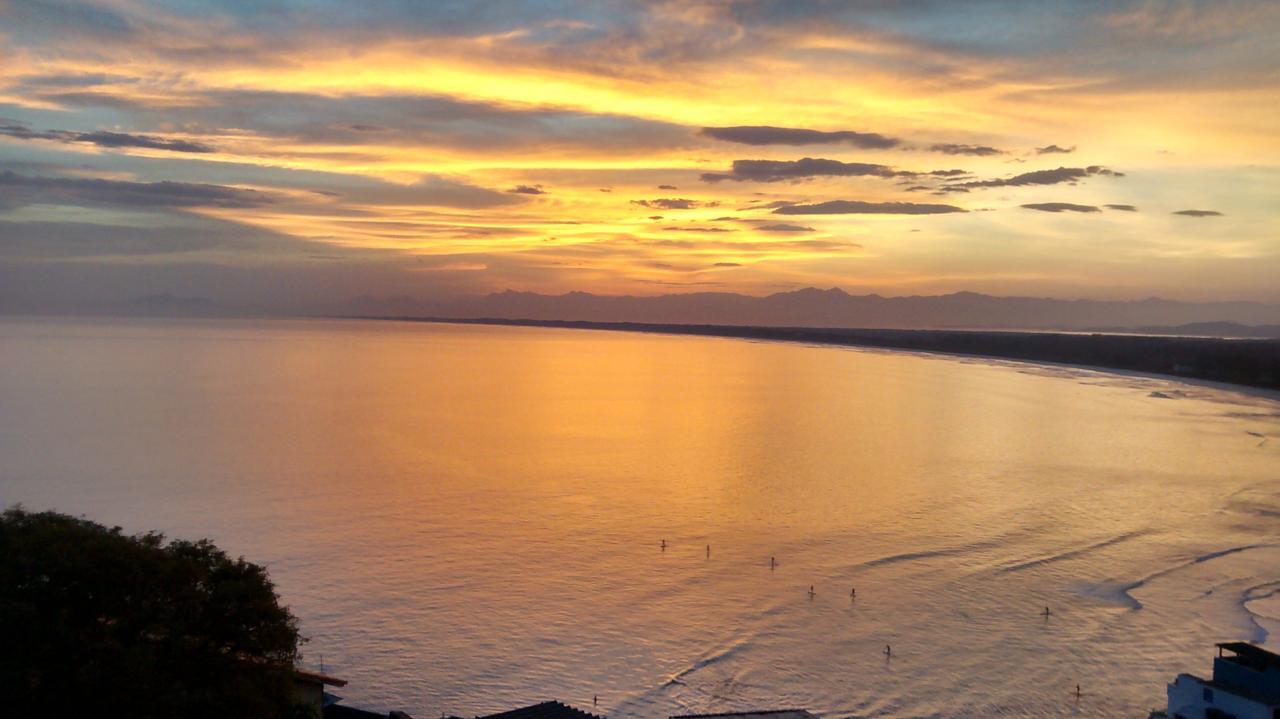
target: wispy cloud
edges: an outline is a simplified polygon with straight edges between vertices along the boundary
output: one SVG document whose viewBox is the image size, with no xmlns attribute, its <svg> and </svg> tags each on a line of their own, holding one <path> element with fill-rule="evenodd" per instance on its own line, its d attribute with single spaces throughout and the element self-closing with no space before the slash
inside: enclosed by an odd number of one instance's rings
<svg viewBox="0 0 1280 719">
<path fill-rule="evenodd" d="M 0 125 L 0 135 L 22 140 L 40 140 L 67 143 L 84 143 L 106 148 L 142 148 L 184 153 L 213 153 L 216 149 L 203 143 L 180 139 L 106 131 L 77 132 L 62 130 L 33 130 L 22 124 L 14 123 Z"/>
<path fill-rule="evenodd" d="M 0 210 L 34 204 L 131 207 L 136 208 L 186 208 L 207 207 L 233 209 L 262 207 L 279 201 L 280 197 L 270 192 L 218 185 L 162 181 L 146 183 L 101 179 L 27 176 L 4 170 L 0 175 Z"/>
<path fill-rule="evenodd" d="M 788 145 L 793 146 L 842 143 L 865 149 L 885 149 L 898 146 L 903 142 L 899 139 L 880 134 L 847 130 L 827 131 L 769 126 L 736 126 L 732 127 L 706 127 L 701 129 L 700 134 L 714 139 L 736 143 L 761 146 L 766 145 Z"/>
<path fill-rule="evenodd" d="M 954 188 L 973 188 L 1012 187 L 1050 185 L 1075 182 L 1091 176 L 1123 177 L 1124 173 L 1114 171 L 1102 166 L 1096 166 L 1069 168 L 1061 167 L 1054 169 L 1033 171 L 1002 179 L 978 180 L 956 183 L 942 188 L 945 192 Z"/>
<path fill-rule="evenodd" d="M 1062 202 L 1045 202 L 1043 203 L 1032 203 L 1020 205 L 1022 208 L 1046 212 L 1058 213 L 1063 212 L 1088 213 L 1096 213 L 1102 211 L 1097 206 L 1077 204 Z"/>
<path fill-rule="evenodd" d="M 805 157 L 799 160 L 787 161 L 765 160 L 734 160 L 730 173 L 702 173 L 701 178 L 704 182 L 737 181 L 772 182 L 796 180 L 822 176 L 871 176 L 888 178 L 903 174 L 889 166 L 871 163 L 843 162 L 837 160 Z"/>
<path fill-rule="evenodd" d="M 1004 151 L 989 146 L 981 145 L 938 143 L 930 146 L 929 150 L 949 155 L 966 155 L 984 157 L 1004 154 Z"/>
<path fill-rule="evenodd" d="M 962 208 L 953 205 L 901 202 L 875 202 L 840 200 L 834 200 L 808 205 L 789 205 L 775 209 L 773 214 L 794 215 L 856 214 L 888 214 L 917 215 L 959 213 L 967 212 Z"/>
<path fill-rule="evenodd" d="M 517 194 L 536 195 L 547 194 L 541 185 L 526 185 L 520 184 L 508 190 L 509 193 Z"/>
<path fill-rule="evenodd" d="M 705 206 L 712 207 L 716 206 L 720 203 L 716 202 L 708 203 L 692 199 L 684 198 L 658 198 L 649 200 L 647 199 L 633 200 L 629 201 L 633 204 L 648 208 L 670 210 L 681 210 L 692 209 Z"/>
<path fill-rule="evenodd" d="M 754 228 L 758 231 L 765 232 L 777 232 L 781 233 L 798 232 L 813 232 L 815 228 L 806 226 L 786 223 L 775 223 L 759 225 Z"/>
</svg>

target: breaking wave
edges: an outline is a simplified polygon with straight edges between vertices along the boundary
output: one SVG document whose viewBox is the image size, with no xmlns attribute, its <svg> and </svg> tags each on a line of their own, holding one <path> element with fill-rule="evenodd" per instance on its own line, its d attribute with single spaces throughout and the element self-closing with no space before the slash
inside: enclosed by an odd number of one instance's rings
<svg viewBox="0 0 1280 719">
<path fill-rule="evenodd" d="M 733 657 L 745 648 L 750 643 L 747 641 L 739 641 L 725 648 L 709 654 L 693 662 L 685 668 L 669 677 L 663 686 L 684 685 L 684 678 L 698 671 Z"/>
<path fill-rule="evenodd" d="M 1000 573 L 1016 572 L 1078 557 L 1148 534 L 1151 530 L 1135 530 L 1111 538 L 1078 548 L 1004 566 L 996 570 Z"/>
<path fill-rule="evenodd" d="M 1162 569 L 1130 582 L 1109 582 L 1085 583 L 1077 586 L 1082 595 L 1126 606 L 1136 610 L 1143 608 L 1143 604 L 1132 595 L 1133 591 L 1142 587 L 1154 580 L 1214 559 L 1258 548 L 1277 546 L 1269 543 L 1258 543 L 1226 548 L 1206 553 L 1167 568 Z M 1267 583 L 1258 587 L 1277 586 L 1280 592 L 1280 583 Z M 1248 597 L 1240 599 L 1242 603 L 1263 597 Z M 1253 589 L 1245 591 L 1246 596 Z M 1266 632 L 1259 626 L 1264 636 Z"/>
<path fill-rule="evenodd" d="M 1025 530 L 1007 533 L 988 539 L 951 547 L 945 547 L 893 554 L 869 560 L 853 565 L 851 569 L 866 569 L 914 561 L 946 557 L 959 556 L 1008 547 L 1011 539 L 1026 534 Z"/>
</svg>

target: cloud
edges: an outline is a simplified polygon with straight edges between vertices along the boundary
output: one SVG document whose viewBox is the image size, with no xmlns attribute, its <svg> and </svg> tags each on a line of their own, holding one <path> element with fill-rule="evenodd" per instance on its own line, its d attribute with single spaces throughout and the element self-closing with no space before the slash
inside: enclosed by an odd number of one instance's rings
<svg viewBox="0 0 1280 719">
<path fill-rule="evenodd" d="M 873 223 L 875 215 L 773 215 L 764 203 L 781 197 L 811 205 L 838 198 L 950 203 L 967 199 L 928 192 L 967 181 L 1008 178 L 969 190 L 974 218 L 942 219 L 881 215 L 906 229 L 941 222 L 957 238 L 990 237 L 963 248 L 974 261 L 941 273 L 937 259 L 958 249 L 942 238 L 909 257 L 868 257 L 858 279 L 890 291 L 967 289 L 1020 291 L 1048 285 L 1050 294 L 1095 292 L 1078 278 L 1114 269 L 1059 235 L 1044 235 L 1032 260 L 999 254 L 1001 233 L 1041 232 L 1056 219 L 1013 213 L 1002 222 L 973 224 L 982 205 L 1012 207 L 1062 195 L 1091 203 L 1128 188 L 1152 216 L 1170 212 L 1147 199 L 1158 183 L 1178 182 L 1177 165 L 1239 155 L 1238 133 L 1265 127 L 1265 31 L 1255 22 L 1214 48 L 1178 46 L 1182 60 L 1168 66 L 1163 32 L 1126 44 L 1096 26 L 1096 12 L 1058 13 L 1035 23 L 1017 2 L 962 8 L 934 0 L 826 2 L 609 2 L 607 11 L 573 0 L 520 4 L 496 13 L 484 3 L 356 4 L 318 0 L 342 12 L 316 12 L 294 2 L 183 4 L 176 11 L 112 0 L 0 2 L 9 38 L 0 112 L 52 133 L 104 129 L 144 141 L 208 143 L 218 155 L 142 146 L 107 150 L 122 137 L 0 139 L 14 162 L 58 158 L 69 165 L 65 178 L 101 177 L 146 184 L 165 179 L 260 190 L 280 199 L 269 210 L 202 212 L 260 223 L 323 243 L 411 250 L 415 253 L 487 252 L 506 259 L 468 258 L 459 265 L 507 269 L 471 279 L 481 288 L 625 289 L 654 274 L 612 247 L 587 264 L 527 259 L 527 248 L 579 244 L 628 233 L 690 241 L 782 241 L 825 238 L 831 222 Z M 1169 99 L 1190 65 L 1198 66 L 1187 97 L 1221 99 L 1221 108 L 1182 103 L 1163 144 L 1180 148 L 1180 163 L 1148 162 L 1138 185 L 1087 178 L 1016 188 L 1025 169 L 997 163 L 1019 157 L 1037 170 L 1070 161 L 1031 143 L 1052 136 L 1083 142 L 1101 107 L 1114 126 L 1132 126 L 1177 104 Z M 700 183 L 700 172 L 731 174 L 733 158 L 799 160 L 796 155 L 892 166 L 892 176 L 816 176 L 810 185 L 788 172 L 769 184 Z M 839 276 L 849 268 L 786 251 L 753 268 L 733 289 L 757 292 L 764 282 L 805 282 Z M 1133 292 L 1184 292 L 1191 265 L 1173 266 L 1164 244 L 1194 243 L 1193 237 L 1145 238 L 1115 237 L 1115 252 L 1149 242 L 1155 264 Z M 162 218 L 37 206 L 4 217 L 176 224 L 160 204 Z M 1221 257 L 1257 257 L 1267 224 L 1241 226 L 1240 251 L 1195 253 L 1195 268 Z M 784 234 L 752 231 L 768 221 L 814 223 L 819 232 Z M 717 259 L 756 262 L 749 254 L 660 257 L 704 267 Z M 696 193 L 685 209 L 649 209 L 628 199 L 682 199 Z M 737 228 L 735 235 L 660 231 L 672 225 Z M 0 187 L 0 203 L 25 204 L 39 192 Z M 509 188 L 539 181 L 558 189 L 541 199 Z M 1227 284 L 1215 292 L 1251 292 L 1270 301 L 1275 291 Z M 1209 182 L 1266 185 L 1224 171 Z M 863 149 L 877 135 L 852 129 L 881 131 L 893 149 Z M 53 172 L 7 163 L 16 174 L 53 177 Z M 415 183 L 423 167 L 448 174 L 439 181 Z M 1247 197 L 1228 207 L 1237 216 L 1262 198 Z M 735 222 L 703 222 L 743 206 Z M 1006 153 L 982 156 L 983 136 Z M 80 7 L 108 7 L 113 17 L 98 18 Z M 219 250 L 215 261 L 253 263 Z M 327 288 L 336 295 L 355 284 L 344 279 Z M 566 216 L 584 223 L 572 228 L 551 225 Z M 700 207 L 715 198 L 726 203 L 718 212 Z M 973 143 L 929 152 L 943 141 Z M 68 188 L 41 188 L 56 201 Z M 964 164 L 978 172 L 935 170 Z M 737 105 L 739 117 L 714 114 Z M 992 22 L 1012 12 L 1020 22 Z M 1225 91 L 1254 83 L 1248 94 Z M 681 77 L 693 66 L 701 81 Z"/>
<path fill-rule="evenodd" d="M 696 200 L 684 198 L 659 198 L 657 199 L 647 200 L 643 199 L 629 201 L 633 204 L 648 208 L 670 210 L 692 209 L 703 206 L 710 207 L 718 206 L 719 202 L 705 203 Z"/>
<path fill-rule="evenodd" d="M 36 131 L 20 123 L 0 124 L 0 135 L 23 140 L 43 140 L 67 143 L 85 143 L 107 148 L 126 148 L 131 147 L 163 150 L 187 153 L 210 153 L 216 150 L 211 146 L 192 141 L 106 131 L 82 132 L 59 130 Z"/>
<path fill-rule="evenodd" d="M 1217 211 L 1209 210 L 1188 209 L 1184 210 L 1176 211 L 1171 214 L 1199 218 L 1206 217 L 1212 217 L 1223 216 L 1223 213 Z"/>
<path fill-rule="evenodd" d="M 961 144 L 940 143 L 929 146 L 931 151 L 952 155 L 990 156 L 1004 154 L 1003 151 L 989 146 Z"/>
<path fill-rule="evenodd" d="M 672 185 L 662 184 L 664 185 L 658 185 L 656 189 L 663 190 L 677 190 L 678 188 Z"/>
<path fill-rule="evenodd" d="M 986 187 L 1007 187 L 1049 185 L 1075 181 L 1090 176 L 1100 176 L 1123 177 L 1124 173 L 1114 171 L 1102 166 L 1094 166 L 1080 168 L 1059 167 L 1055 169 L 1034 171 L 1020 174 L 1010 178 L 1002 179 L 969 181 L 945 186 L 942 191 L 953 191 L 957 188 Z"/>
<path fill-rule="evenodd" d="M 1044 203 L 1033 203 L 1020 205 L 1022 208 L 1047 212 L 1059 213 L 1060 212 L 1094 213 L 1102 211 L 1097 206 L 1076 204 L 1061 202 L 1048 202 Z"/>
<path fill-rule="evenodd" d="M 515 197 L 512 192 L 501 192 L 471 184 L 461 180 L 435 175 L 423 175 L 416 182 L 406 185 L 376 181 L 351 186 L 349 179 L 346 186 L 338 185 L 324 187 L 304 186 L 308 189 L 322 189 L 327 193 L 342 197 L 347 202 L 372 206 L 425 205 L 472 209 L 491 208 L 520 203 L 522 198 Z"/>
<path fill-rule="evenodd" d="M 1132 212 L 1136 212 L 1137 208 L 1133 205 L 1129 204 L 1107 204 L 1103 207 L 1113 210 Z"/>
<path fill-rule="evenodd" d="M 1053 154 L 1067 154 L 1075 151 L 1075 146 L 1064 148 L 1055 144 L 1051 144 L 1044 147 L 1039 147 L 1035 149 L 1036 155 Z"/>
<path fill-rule="evenodd" d="M 808 205 L 793 205 L 781 207 L 774 210 L 774 214 L 793 215 L 838 214 L 899 214 L 914 215 L 956 213 L 962 213 L 968 211 L 952 205 L 902 202 L 875 202 L 836 200 Z"/>
<path fill-rule="evenodd" d="M 153 227 L 127 227 L 90 223 L 62 222 L 20 222 L 0 221 L 0 234 L 7 238 L 0 245 L 0 257 L 12 259 L 40 259 L 77 258 L 101 256 L 136 256 L 168 254 L 203 250 L 225 244 L 224 238 L 212 238 L 202 233 L 193 232 L 191 228 Z"/>
<path fill-rule="evenodd" d="M 842 240 L 792 239 L 745 241 L 734 238 L 724 238 L 700 237 L 695 239 L 650 239 L 643 242 L 643 246 L 667 249 L 707 251 L 705 250 L 719 250 L 735 252 L 739 255 L 780 252 L 791 252 L 799 250 L 810 250 L 819 252 L 844 251 L 861 248 L 860 244 Z"/>
<path fill-rule="evenodd" d="M 131 226 L 69 221 L 0 221 L 0 236 L 6 239 L 0 246 L 0 259 L 61 259 L 101 257 L 147 257 L 170 256 L 216 249 L 253 253 L 296 254 L 307 243 L 298 239 L 241 224 L 208 218 L 186 217 L 182 224 L 168 224 L 160 226 Z M 344 250 L 333 248 L 333 252 L 352 254 Z"/>
<path fill-rule="evenodd" d="M 668 231 L 691 232 L 713 232 L 717 233 L 730 232 L 734 230 L 718 227 L 686 227 L 668 226 L 661 229 Z"/>
<path fill-rule="evenodd" d="M 444 147 L 491 154 L 525 148 L 540 150 L 642 152 L 689 145 L 688 126 L 614 113 L 545 108 L 524 108 L 433 94 L 362 94 L 354 92 L 337 96 L 304 92 L 211 88 L 169 98 L 158 104 L 154 97 L 118 92 L 82 92 L 63 88 L 19 85 L 8 89 L 30 98 L 76 109 L 107 107 L 129 114 L 138 125 L 161 127 L 172 125 L 198 127 L 211 134 L 235 133 L 241 142 L 284 139 L 299 150 L 311 146 L 326 148 Z"/>
<path fill-rule="evenodd" d="M 775 224 L 768 224 L 755 227 L 756 230 L 764 232 L 812 232 L 815 228 L 800 225 L 784 223 L 777 223 Z"/>
<path fill-rule="evenodd" d="M 712 266 L 719 267 L 742 267 L 741 263 L 729 262 L 717 262 Z"/>
<path fill-rule="evenodd" d="M 752 145 L 799 145 L 845 143 L 864 149 L 885 149 L 895 147 L 901 144 L 901 140 L 876 133 L 867 133 L 852 131 L 825 131 L 767 126 L 735 126 L 731 127 L 705 127 L 700 131 L 701 135 L 724 141 Z"/>
<path fill-rule="evenodd" d="M 772 182 L 809 178 L 819 176 L 861 176 L 892 177 L 904 174 L 886 165 L 866 163 L 847 163 L 836 160 L 806 157 L 796 161 L 753 160 L 734 160 L 730 173 L 705 173 L 700 176 L 702 180 L 708 182 L 719 182 L 724 180 L 743 181 Z"/>
<path fill-rule="evenodd" d="M 117 148 L 124 147 L 134 147 L 165 150 L 177 152 L 196 153 L 207 153 L 214 152 L 215 148 L 198 142 L 160 138 L 147 135 L 137 135 L 105 131 L 98 131 L 87 133 L 78 133 L 76 141 L 91 143 L 101 147 Z"/>
<path fill-rule="evenodd" d="M 1122 5 L 1109 14 L 1095 18 L 1103 25 L 1123 36 L 1130 38 L 1154 38 L 1162 42 L 1179 41 L 1202 44 L 1211 39 L 1236 36 L 1252 30 L 1265 32 L 1278 15 L 1275 8 L 1267 3 L 1140 3 L 1127 7 Z"/>
<path fill-rule="evenodd" d="M 147 183 L 88 178 L 42 177 L 22 175 L 4 170 L 0 175 L 0 210 L 35 204 L 90 206 L 116 206 L 136 208 L 191 208 L 195 207 L 250 208 L 273 204 L 280 199 L 275 193 L 218 185 L 164 181 Z"/>
<path fill-rule="evenodd" d="M 519 194 L 537 195 L 546 194 L 541 185 L 529 185 L 519 184 L 507 191 L 508 193 Z"/>
</svg>

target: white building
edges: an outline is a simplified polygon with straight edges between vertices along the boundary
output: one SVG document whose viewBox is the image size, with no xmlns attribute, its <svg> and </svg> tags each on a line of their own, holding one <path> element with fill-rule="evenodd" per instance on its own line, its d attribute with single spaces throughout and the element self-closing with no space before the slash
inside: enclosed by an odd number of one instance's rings
<svg viewBox="0 0 1280 719">
<path fill-rule="evenodd" d="M 1212 680 L 1207 680 L 1188 674 L 1180 674 L 1167 686 L 1168 704 L 1166 716 L 1170 719 L 1280 719 L 1280 655 L 1245 642 L 1218 643 L 1219 655 L 1214 660 Z"/>
</svg>

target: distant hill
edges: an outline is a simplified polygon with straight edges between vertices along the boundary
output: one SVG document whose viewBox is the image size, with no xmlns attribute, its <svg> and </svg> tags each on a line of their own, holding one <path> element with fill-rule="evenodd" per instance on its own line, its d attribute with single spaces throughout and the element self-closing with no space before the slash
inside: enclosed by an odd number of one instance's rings
<svg viewBox="0 0 1280 719">
<path fill-rule="evenodd" d="M 1280 325 L 1280 305 L 1249 302 L 1194 303 L 1152 298 L 1136 301 L 1067 300 L 1024 297 L 1000 297 L 968 292 L 931 296 L 884 297 L 876 294 L 852 295 L 840 289 L 804 289 L 759 297 L 716 292 L 643 296 L 611 296 L 577 292 L 555 295 L 511 291 L 434 303 L 405 298 L 359 297 L 350 303 L 351 314 L 369 316 L 484 318 L 576 321 L 810 327 L 956 329 L 1049 329 L 1079 331 L 1128 331 L 1155 334 L 1204 334 L 1216 336 L 1255 336 L 1256 325 Z M 1261 336 L 1276 336 L 1272 326 Z"/>
</svg>

